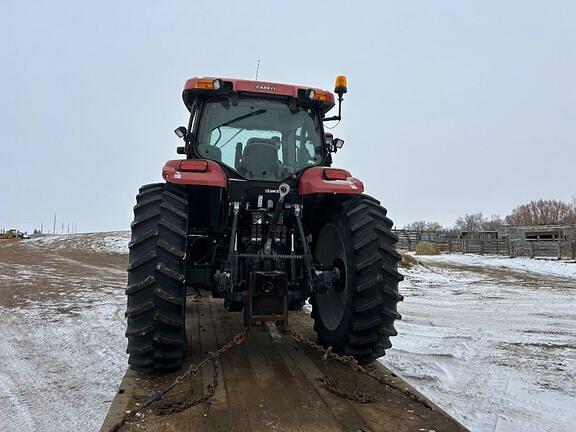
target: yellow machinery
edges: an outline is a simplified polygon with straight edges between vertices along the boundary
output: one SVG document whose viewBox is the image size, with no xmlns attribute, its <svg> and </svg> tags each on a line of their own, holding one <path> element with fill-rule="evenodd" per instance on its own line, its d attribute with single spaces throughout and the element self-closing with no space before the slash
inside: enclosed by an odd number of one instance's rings
<svg viewBox="0 0 576 432">
<path fill-rule="evenodd" d="M 22 239 L 24 234 L 15 229 L 11 229 L 4 232 L 0 233 L 0 239 Z"/>
</svg>

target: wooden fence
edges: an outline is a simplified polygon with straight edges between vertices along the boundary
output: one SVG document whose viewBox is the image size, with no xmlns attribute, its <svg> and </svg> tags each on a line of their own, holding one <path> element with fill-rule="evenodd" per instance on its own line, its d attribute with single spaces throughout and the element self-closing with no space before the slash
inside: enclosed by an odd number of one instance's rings
<svg viewBox="0 0 576 432">
<path fill-rule="evenodd" d="M 425 238 L 421 240 L 420 231 L 396 230 L 394 231 L 398 238 L 398 248 L 403 250 L 414 251 L 419 241 L 426 241 L 435 244 L 441 252 L 453 252 L 496 255 L 503 255 L 513 257 L 541 257 L 576 260 L 576 240 L 552 240 L 548 241 L 544 240 L 535 241 L 509 240 L 508 238 L 500 239 L 481 240 L 477 239 L 462 239 L 438 236 L 431 236 L 426 232 Z"/>
</svg>

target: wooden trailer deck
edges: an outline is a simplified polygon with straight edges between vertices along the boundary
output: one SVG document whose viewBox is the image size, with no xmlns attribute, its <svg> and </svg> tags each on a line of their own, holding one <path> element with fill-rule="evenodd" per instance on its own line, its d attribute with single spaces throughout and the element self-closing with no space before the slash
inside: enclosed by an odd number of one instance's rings
<svg viewBox="0 0 576 432">
<path fill-rule="evenodd" d="M 286 335 L 275 341 L 263 328 L 257 327 L 252 329 L 244 343 L 223 355 L 218 373 L 218 383 L 212 402 L 197 405 L 181 412 L 157 416 L 149 408 L 142 411 L 143 415 L 121 426 L 120 431 L 207 431 L 231 431 L 240 432 L 285 431 L 313 432 L 328 431 L 356 432 L 383 431 L 398 432 L 467 431 L 464 427 L 401 379 L 379 364 L 369 367 L 389 376 L 392 381 L 417 396 L 422 401 L 416 401 L 404 392 L 379 383 L 364 375 L 359 378 L 361 391 L 376 395 L 376 401 L 372 403 L 353 402 L 329 392 L 319 379 L 323 376 L 321 354 L 297 343 Z M 100 431 L 106 432 L 121 419 L 125 412 L 133 409 L 182 373 L 189 364 L 201 361 L 209 351 L 215 351 L 242 330 L 240 314 L 226 312 L 221 301 L 204 297 L 198 302 L 189 297 L 187 307 L 187 328 L 190 345 L 202 347 L 190 354 L 183 369 L 166 377 L 147 377 L 128 368 Z M 213 378 L 213 369 L 210 363 L 199 375 L 199 382 L 192 384 L 187 380 L 175 388 L 158 404 L 163 405 L 171 401 L 178 401 L 192 389 L 194 399 L 199 397 Z M 290 313 L 290 329 L 315 340 L 311 319 L 304 310 Z M 329 370 L 336 383 L 343 388 L 352 389 L 352 372 L 350 367 L 329 361 Z"/>
</svg>

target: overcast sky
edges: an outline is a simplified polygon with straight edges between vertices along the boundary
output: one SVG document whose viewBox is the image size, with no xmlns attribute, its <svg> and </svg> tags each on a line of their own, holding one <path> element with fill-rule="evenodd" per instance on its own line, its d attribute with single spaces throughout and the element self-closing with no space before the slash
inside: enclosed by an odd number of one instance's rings
<svg viewBox="0 0 576 432">
<path fill-rule="evenodd" d="M 344 119 L 334 132 L 347 141 L 334 166 L 345 167 L 365 182 L 367 192 L 379 198 L 399 226 L 421 218 L 451 225 L 463 213 L 507 214 L 515 205 L 538 198 L 569 199 L 576 191 L 576 1 L 442 1 L 438 0 L 353 2 L 273 1 L 203 2 L 181 1 L 62 1 L 0 0 L 0 227 L 28 229 L 51 226 L 54 213 L 58 214 L 58 225 L 77 222 L 79 231 L 128 230 L 135 193 L 140 184 L 158 181 L 164 160 L 178 157 L 174 151 L 179 142 L 172 130 L 187 120 L 181 99 L 181 90 L 187 77 L 207 75 L 254 78 L 257 60 L 261 58 L 260 79 L 333 88 L 334 76 L 345 73 L 350 83 L 343 107 Z"/>
</svg>

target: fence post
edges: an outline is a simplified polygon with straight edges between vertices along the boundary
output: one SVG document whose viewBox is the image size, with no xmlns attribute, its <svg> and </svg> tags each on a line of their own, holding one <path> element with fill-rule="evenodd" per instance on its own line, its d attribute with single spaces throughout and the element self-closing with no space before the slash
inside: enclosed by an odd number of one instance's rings
<svg viewBox="0 0 576 432">
<path fill-rule="evenodd" d="M 559 239 L 557 247 L 558 255 L 558 260 L 561 260 L 562 258 L 562 250 L 561 245 L 562 247 L 562 241 L 560 240 Z"/>
<path fill-rule="evenodd" d="M 483 255 L 484 253 L 484 242 L 483 240 L 479 240 L 479 242 L 480 254 Z"/>
<path fill-rule="evenodd" d="M 467 241 L 466 239 L 462 239 L 462 253 L 465 254 L 467 253 Z"/>
<path fill-rule="evenodd" d="M 534 258 L 535 257 L 534 252 L 534 242 L 530 242 L 529 244 L 529 248 L 530 258 Z"/>
</svg>

